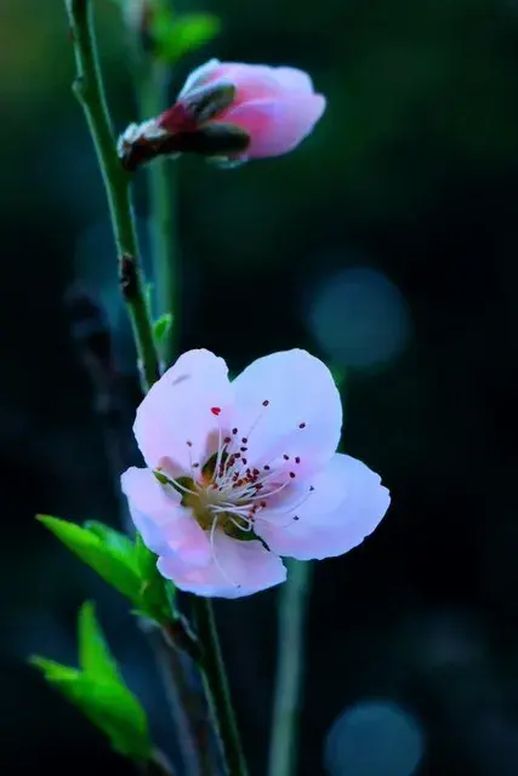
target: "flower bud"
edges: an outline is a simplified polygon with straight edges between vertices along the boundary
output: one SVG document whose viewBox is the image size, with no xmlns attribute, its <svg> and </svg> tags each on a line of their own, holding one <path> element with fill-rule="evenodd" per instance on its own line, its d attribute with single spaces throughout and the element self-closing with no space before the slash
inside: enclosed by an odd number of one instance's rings
<svg viewBox="0 0 518 776">
<path fill-rule="evenodd" d="M 311 80 L 307 74 L 294 68 L 226 63 L 212 60 L 190 74 L 174 105 L 157 117 L 138 125 L 130 125 L 119 140 L 119 154 L 125 167 L 132 170 L 159 155 L 192 152 L 215 158 L 230 165 L 251 159 L 282 155 L 293 149 L 309 134 L 325 108 L 325 97 L 314 92 Z"/>
</svg>

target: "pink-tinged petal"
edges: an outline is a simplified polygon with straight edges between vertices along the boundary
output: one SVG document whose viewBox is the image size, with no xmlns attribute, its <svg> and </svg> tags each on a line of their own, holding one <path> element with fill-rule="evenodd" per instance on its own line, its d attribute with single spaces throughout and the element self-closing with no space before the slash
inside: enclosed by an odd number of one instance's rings
<svg viewBox="0 0 518 776">
<path fill-rule="evenodd" d="M 238 102 L 265 97 L 282 95 L 287 96 L 291 93 L 297 93 L 312 94 L 314 90 L 312 81 L 308 74 L 299 69 L 291 67 L 274 67 L 263 65 L 254 65 L 242 63 L 220 63 L 210 70 L 204 84 L 221 79 L 232 82 L 235 86 L 239 95 Z"/>
<path fill-rule="evenodd" d="M 281 469 L 295 472 L 294 482 L 304 475 L 320 468 L 331 458 L 339 442 L 342 419 L 342 410 L 339 394 L 330 372 L 323 362 L 303 350 L 295 349 L 273 354 L 256 360 L 239 375 L 232 383 L 235 393 L 234 422 L 239 431 L 238 438 L 246 438 L 246 455 L 249 463 L 258 466 L 268 464 L 274 469 Z"/>
<path fill-rule="evenodd" d="M 248 133 L 252 139 L 243 156 L 248 159 L 279 156 L 292 150 L 310 133 L 325 109 L 325 100 L 322 95 L 314 94 L 303 95 L 294 94 L 284 98 L 260 99 L 235 105 L 220 114 L 217 121 L 236 125 Z"/>
<path fill-rule="evenodd" d="M 240 541 L 231 538 L 220 531 L 215 531 L 212 561 L 204 567 L 194 566 L 187 562 L 184 555 L 176 554 L 161 557 L 158 562 L 158 569 L 163 576 L 171 580 L 182 590 L 204 596 L 230 598 L 236 598 L 252 594 L 283 582 L 286 577 L 286 570 L 280 558 L 265 549 L 259 541 Z"/>
<path fill-rule="evenodd" d="M 289 67 L 278 67 L 274 69 L 276 78 L 283 88 L 283 89 L 295 92 L 310 94 L 314 92 L 312 80 L 309 75 L 305 72 L 297 68 Z"/>
<path fill-rule="evenodd" d="M 227 409 L 232 402 L 233 391 L 230 385 L 224 360 L 205 350 L 192 350 L 182 355 L 177 361 L 152 387 L 138 408 L 134 428 L 138 444 L 148 466 L 155 469 L 162 464 L 164 459 L 168 460 L 167 471 L 173 476 L 182 473 L 190 474 L 192 465 L 203 463 L 217 445 L 218 428 L 225 420 Z"/>
<path fill-rule="evenodd" d="M 360 461 L 346 455 L 336 454 L 322 471 L 308 480 L 314 488 L 302 505 L 283 513 L 279 510 L 261 513 L 262 519 L 256 521 L 256 531 L 265 541 L 273 552 L 302 560 L 319 559 L 341 555 L 361 543 L 377 526 L 386 512 L 390 503 L 389 491 L 381 484 L 381 478 Z"/>
<path fill-rule="evenodd" d="M 213 58 L 199 67 L 192 71 L 186 80 L 178 96 L 179 99 L 192 90 L 201 86 L 217 78 L 217 72 L 221 64 L 218 59 Z"/>
<path fill-rule="evenodd" d="M 232 83 L 236 89 L 234 106 L 260 99 L 278 99 L 283 93 L 283 88 L 276 76 L 274 68 L 261 65 L 249 65 L 237 63 L 221 64 L 217 71 L 217 78 Z"/>
<path fill-rule="evenodd" d="M 210 547 L 206 533 L 201 529 L 189 510 L 181 506 L 179 494 L 171 487 L 160 484 L 151 470 L 132 467 L 121 476 L 122 489 L 128 500 L 131 517 L 145 544 L 156 554 L 166 555 L 172 552 L 178 553 L 190 564 L 206 564 L 210 559 Z"/>
</svg>

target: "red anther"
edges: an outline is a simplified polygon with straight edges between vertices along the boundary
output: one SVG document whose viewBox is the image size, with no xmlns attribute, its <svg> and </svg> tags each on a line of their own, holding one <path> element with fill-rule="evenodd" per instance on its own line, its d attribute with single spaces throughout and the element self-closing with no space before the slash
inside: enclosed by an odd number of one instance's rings
<svg viewBox="0 0 518 776">
<path fill-rule="evenodd" d="M 228 437 L 228 436 L 224 438 L 224 443 L 227 444 L 231 442 L 231 437 Z"/>
<path fill-rule="evenodd" d="M 221 412 L 221 408 L 219 407 L 213 407 L 212 406 L 211 411 L 213 415 L 218 416 Z"/>
</svg>

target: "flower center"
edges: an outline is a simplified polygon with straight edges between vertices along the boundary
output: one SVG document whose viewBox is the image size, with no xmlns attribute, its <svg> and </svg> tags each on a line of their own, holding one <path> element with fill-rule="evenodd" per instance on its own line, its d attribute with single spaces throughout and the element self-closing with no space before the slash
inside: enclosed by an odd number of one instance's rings
<svg viewBox="0 0 518 776">
<path fill-rule="evenodd" d="M 246 435 L 242 437 L 237 427 L 225 432 L 219 425 L 217 450 L 201 467 L 200 462 L 191 460 L 190 473 L 173 479 L 167 474 L 168 462 L 166 458 L 154 473 L 158 480 L 164 485 L 172 487 L 181 495 L 182 506 L 188 507 L 201 528 L 213 535 L 217 527 L 229 536 L 242 541 L 257 540 L 264 542 L 254 531 L 255 521 L 261 519 L 260 512 L 267 508 L 282 513 L 291 512 L 293 521 L 300 519 L 292 512 L 305 501 L 314 489 L 310 486 L 300 500 L 286 509 L 279 510 L 272 501 L 272 497 L 276 496 L 286 489 L 297 477 L 296 470 L 301 461 L 300 456 L 286 453 L 277 456 L 273 462 L 263 464 L 258 468 L 249 465 L 247 458 L 249 438 L 269 407 L 270 401 L 266 399 L 261 403 L 260 412 Z M 212 407 L 211 412 L 216 417 L 220 417 L 221 407 Z M 300 432 L 307 427 L 303 420 L 296 427 Z M 192 443 L 187 439 L 187 447 L 192 449 Z"/>
</svg>

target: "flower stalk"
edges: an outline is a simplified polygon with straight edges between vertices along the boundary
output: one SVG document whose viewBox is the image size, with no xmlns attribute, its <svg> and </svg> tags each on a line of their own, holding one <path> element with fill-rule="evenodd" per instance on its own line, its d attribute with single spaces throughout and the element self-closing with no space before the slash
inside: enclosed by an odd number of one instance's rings
<svg viewBox="0 0 518 776">
<path fill-rule="evenodd" d="M 94 32 L 92 4 L 90 0 L 66 0 L 66 4 L 76 64 L 76 76 L 73 86 L 73 90 L 83 109 L 95 147 L 106 191 L 119 264 L 119 272 L 122 288 L 133 330 L 144 386 L 148 389 L 159 376 L 159 365 L 153 338 L 151 322 L 145 298 L 143 281 L 139 261 L 139 254 L 135 223 L 131 205 L 129 188 L 130 176 L 123 168 L 118 157 L 99 64 Z"/>
<path fill-rule="evenodd" d="M 226 771 L 229 776 L 247 776 L 247 769 L 230 695 L 226 672 L 222 657 L 211 599 L 193 596 L 192 602 L 198 637 L 203 650 L 200 665 L 207 694 L 220 740 Z"/>
</svg>

